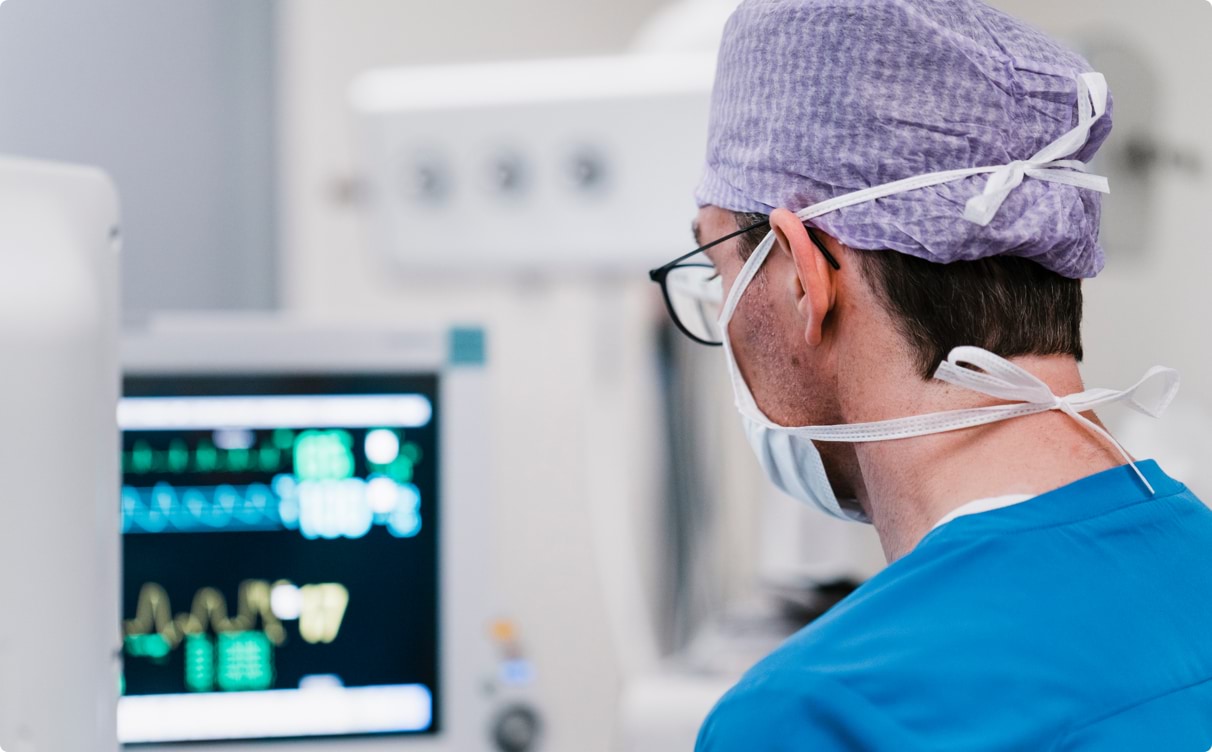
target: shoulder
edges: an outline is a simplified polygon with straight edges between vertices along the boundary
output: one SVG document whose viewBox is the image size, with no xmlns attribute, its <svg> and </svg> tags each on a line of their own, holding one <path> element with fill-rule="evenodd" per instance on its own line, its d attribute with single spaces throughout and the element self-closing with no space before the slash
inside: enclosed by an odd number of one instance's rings
<svg viewBox="0 0 1212 752">
<path fill-rule="evenodd" d="M 987 608 L 989 567 L 977 563 L 985 555 L 964 545 L 956 547 L 935 545 L 893 564 L 757 664 L 714 708 L 700 731 L 696 752 L 738 752 L 742 750 L 813 752 L 925 749 L 911 719 L 925 714 L 935 721 L 971 711 L 972 689 L 989 679 L 988 661 L 973 659 L 984 652 L 976 645 L 999 645 L 1004 634 L 1013 632 L 1014 612 Z"/>
<path fill-rule="evenodd" d="M 696 752 L 737 752 L 755 750 L 766 752 L 858 752 L 863 750 L 912 749 L 903 730 L 865 699 L 836 680 L 811 670 L 766 672 L 759 666 L 722 698 L 709 715 L 699 733 Z"/>
</svg>

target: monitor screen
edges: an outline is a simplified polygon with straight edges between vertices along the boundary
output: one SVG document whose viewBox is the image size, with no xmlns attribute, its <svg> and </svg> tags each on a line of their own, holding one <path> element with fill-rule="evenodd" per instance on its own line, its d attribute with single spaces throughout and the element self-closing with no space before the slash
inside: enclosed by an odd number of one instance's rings
<svg viewBox="0 0 1212 752">
<path fill-rule="evenodd" d="M 438 376 L 364 374 L 358 375 L 128 375 L 118 413 L 122 434 L 123 622 L 124 663 L 118 734 L 124 743 L 311 737 L 399 733 L 434 734 L 439 730 L 438 577 Z"/>
</svg>

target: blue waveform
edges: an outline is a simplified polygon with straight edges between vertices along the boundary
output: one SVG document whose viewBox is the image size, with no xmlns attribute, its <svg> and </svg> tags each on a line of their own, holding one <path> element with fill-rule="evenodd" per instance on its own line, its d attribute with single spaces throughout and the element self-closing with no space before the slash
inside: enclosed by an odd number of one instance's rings
<svg viewBox="0 0 1212 752">
<path fill-rule="evenodd" d="M 291 474 L 280 474 L 269 484 L 201 486 L 181 486 L 160 482 L 149 488 L 124 485 L 120 496 L 123 533 L 165 533 L 178 532 L 295 530 L 308 539 L 362 538 L 376 525 L 385 527 L 392 536 L 403 538 L 415 536 L 421 529 L 419 488 L 410 483 L 401 483 L 383 475 L 332 480 L 302 480 Z"/>
</svg>

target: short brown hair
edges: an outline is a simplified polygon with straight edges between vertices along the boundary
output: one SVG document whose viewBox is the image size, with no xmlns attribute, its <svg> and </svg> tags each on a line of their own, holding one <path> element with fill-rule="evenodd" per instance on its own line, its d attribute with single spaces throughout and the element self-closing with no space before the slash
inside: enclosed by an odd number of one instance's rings
<svg viewBox="0 0 1212 752">
<path fill-rule="evenodd" d="M 863 275 L 881 299 L 911 348 L 920 374 L 928 380 L 954 347 L 968 345 L 980 347 L 1007 358 L 1030 355 L 1070 355 L 1080 361 L 1083 355 L 1081 339 L 1082 299 L 1080 280 L 1068 279 L 1022 257 L 1005 256 L 938 264 L 893 251 L 857 251 Z M 768 230 L 764 226 L 740 237 L 741 255 L 747 258 Z M 738 227 L 754 225 L 766 218 L 760 214 L 737 214 Z"/>
</svg>

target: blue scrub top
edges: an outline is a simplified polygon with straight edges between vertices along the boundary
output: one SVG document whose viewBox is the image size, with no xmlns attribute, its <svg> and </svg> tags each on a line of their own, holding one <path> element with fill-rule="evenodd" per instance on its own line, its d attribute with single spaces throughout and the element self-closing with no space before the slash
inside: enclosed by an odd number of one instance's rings
<svg viewBox="0 0 1212 752">
<path fill-rule="evenodd" d="M 957 519 L 929 533 L 913 551 L 891 565 L 754 667 L 715 707 L 700 732 L 696 752 L 972 751 L 976 750 L 1206 752 L 1212 745 L 1212 512 L 1187 489 L 1149 461 L 1137 463 L 1157 492 L 1152 498 L 1128 465 L 1105 471 L 1017 505 Z"/>
</svg>

